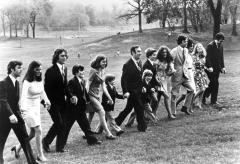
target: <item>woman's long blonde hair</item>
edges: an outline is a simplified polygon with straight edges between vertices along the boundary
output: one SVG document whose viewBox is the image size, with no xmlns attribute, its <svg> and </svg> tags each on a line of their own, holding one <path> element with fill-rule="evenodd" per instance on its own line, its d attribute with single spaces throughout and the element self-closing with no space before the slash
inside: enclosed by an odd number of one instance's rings
<svg viewBox="0 0 240 164">
<path fill-rule="evenodd" d="M 199 52 L 197 52 L 197 47 L 199 47 L 200 46 L 202 50 L 203 54 L 201 54 L 205 57 L 206 57 L 206 53 L 207 54 L 205 49 L 203 45 L 200 43 L 196 43 L 198 44 L 195 44 L 192 54 L 193 55 L 194 55 Z"/>
</svg>

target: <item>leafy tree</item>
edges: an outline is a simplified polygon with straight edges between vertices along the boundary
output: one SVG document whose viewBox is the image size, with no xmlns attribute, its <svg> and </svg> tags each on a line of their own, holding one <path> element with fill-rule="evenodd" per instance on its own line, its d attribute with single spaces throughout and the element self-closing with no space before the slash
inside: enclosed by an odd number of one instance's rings
<svg viewBox="0 0 240 164">
<path fill-rule="evenodd" d="M 129 5 L 131 9 L 129 9 L 127 13 L 124 14 L 119 16 L 118 18 L 122 18 L 128 20 L 133 18 L 137 16 L 138 16 L 139 32 L 140 33 L 142 33 L 142 15 L 144 11 L 145 7 L 145 1 L 143 0 L 130 0 L 128 1 L 128 5 Z"/>
</svg>

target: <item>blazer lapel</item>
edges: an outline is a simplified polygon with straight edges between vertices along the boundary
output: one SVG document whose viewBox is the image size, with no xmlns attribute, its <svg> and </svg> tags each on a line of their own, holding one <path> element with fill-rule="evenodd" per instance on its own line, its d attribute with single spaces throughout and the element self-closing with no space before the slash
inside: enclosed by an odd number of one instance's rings
<svg viewBox="0 0 240 164">
<path fill-rule="evenodd" d="M 142 68 L 141 69 L 141 70 L 138 69 L 136 65 L 132 59 L 130 59 L 130 61 L 132 65 L 135 69 L 137 72 L 141 72 Z"/>
</svg>

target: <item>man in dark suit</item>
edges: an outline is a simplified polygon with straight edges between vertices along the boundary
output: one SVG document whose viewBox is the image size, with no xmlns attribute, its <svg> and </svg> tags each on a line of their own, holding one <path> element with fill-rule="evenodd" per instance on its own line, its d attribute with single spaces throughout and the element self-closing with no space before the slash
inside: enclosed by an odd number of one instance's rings
<svg viewBox="0 0 240 164">
<path fill-rule="evenodd" d="M 28 134 L 26 130 L 25 123 L 21 115 L 18 102 L 19 102 L 19 83 L 17 80 L 17 76 L 18 78 L 21 74 L 22 70 L 22 62 L 18 61 L 11 61 L 8 65 L 8 75 L 4 80 L 0 82 L 0 164 L 4 164 L 3 156 L 3 152 L 6 140 L 8 136 L 11 129 L 12 128 L 18 139 L 24 151 L 27 161 L 29 164 L 33 164 L 37 163 L 34 158 L 32 150 L 29 142 L 29 138 Z"/>
<path fill-rule="evenodd" d="M 124 97 L 128 97 L 127 103 L 125 108 L 118 116 L 115 120 L 117 125 L 121 125 L 124 120 L 127 116 L 132 110 L 134 108 L 135 112 L 137 116 L 138 127 L 138 131 L 145 132 L 147 128 L 144 118 L 144 107 L 141 99 L 142 87 L 142 66 L 140 58 L 141 54 L 141 50 L 140 46 L 136 45 L 138 46 L 133 46 L 130 51 L 132 56 L 123 66 L 122 72 L 121 83 L 122 88 L 124 96 Z"/>
<path fill-rule="evenodd" d="M 77 121 L 80 127 L 84 133 L 86 138 L 89 145 L 96 145 L 96 144 L 100 145 L 102 142 L 97 139 L 93 134 L 93 132 L 92 132 L 85 112 L 86 108 L 86 103 L 90 103 L 90 100 L 85 87 L 84 72 L 84 67 L 81 65 L 74 65 L 72 69 L 72 74 L 75 76 L 69 81 L 68 86 L 69 92 L 71 96 L 75 96 L 77 97 L 77 101 L 76 103 L 72 103 L 72 102 L 69 98 L 67 101 L 68 111 L 66 114 L 67 118 L 65 124 L 66 122 L 66 128 L 64 138 L 64 142 L 66 143 L 71 128 L 75 121 Z"/>
<path fill-rule="evenodd" d="M 217 103 L 218 90 L 219 86 L 219 82 L 218 81 L 220 72 L 225 74 L 226 70 L 224 64 L 223 48 L 222 43 L 224 40 L 224 35 L 221 33 L 217 33 L 214 41 L 210 42 L 207 47 L 206 66 L 207 67 L 206 72 L 210 81 L 208 88 L 206 89 L 204 94 L 203 97 L 203 103 L 206 104 L 206 98 L 210 96 L 211 94 L 211 105 L 214 107 L 220 107 L 220 105 L 221 104 Z"/>
<path fill-rule="evenodd" d="M 67 86 L 67 69 L 64 65 L 67 59 L 67 54 L 66 50 L 62 49 L 56 49 L 53 56 L 52 63 L 53 65 L 49 68 L 47 70 L 45 74 L 45 86 L 44 84 L 45 91 L 51 103 L 51 107 L 49 111 L 49 113 L 53 121 L 53 124 L 47 134 L 43 139 L 43 147 L 46 152 L 50 152 L 49 143 L 50 145 L 56 136 L 56 151 L 59 152 L 65 152 L 64 147 L 66 143 L 64 141 L 64 137 L 65 123 L 64 123 L 67 110 L 66 109 L 66 102 L 67 98 L 71 98 L 72 101 L 76 102 L 77 98 L 73 96 L 73 98 L 68 91 Z"/>
</svg>

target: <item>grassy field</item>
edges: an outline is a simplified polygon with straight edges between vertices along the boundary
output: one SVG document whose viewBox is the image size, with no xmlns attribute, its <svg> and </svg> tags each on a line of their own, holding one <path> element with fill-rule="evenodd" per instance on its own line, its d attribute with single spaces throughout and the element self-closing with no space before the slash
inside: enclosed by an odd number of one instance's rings
<svg viewBox="0 0 240 164">
<path fill-rule="evenodd" d="M 239 64 L 240 58 L 239 37 L 231 38 L 227 36 L 224 44 L 225 48 L 225 63 L 228 73 L 220 76 L 220 83 L 219 100 L 224 106 L 223 110 L 219 111 L 208 106 L 201 110 L 196 110 L 192 116 L 186 116 L 179 112 L 176 120 L 170 121 L 166 119 L 167 114 L 165 109 L 161 103 L 157 114 L 160 119 L 155 126 L 150 124 L 146 133 L 139 133 L 136 128 L 136 124 L 131 128 L 124 128 L 126 132 L 119 139 L 112 141 L 107 141 L 103 135 L 98 135 L 99 139 L 103 140 L 103 144 L 99 146 L 88 146 L 85 140 L 82 139 L 82 133 L 77 124 L 74 125 L 69 136 L 67 148 L 69 152 L 62 154 L 53 152 L 46 155 L 50 164 L 107 163 L 176 163 L 189 164 L 196 163 L 203 164 L 240 163 L 240 114 L 239 109 L 240 105 L 239 98 L 240 94 L 239 89 L 240 73 Z M 34 40 L 28 39 L 22 41 L 22 48 L 19 48 L 19 40 L 13 40 L 0 42 L 0 79 L 6 77 L 6 66 L 9 60 L 18 59 L 23 61 L 25 69 L 23 75 L 29 63 L 33 60 L 42 60 L 44 72 L 51 64 L 51 60 L 54 48 L 61 47 L 66 48 L 69 52 L 70 57 L 67 63 L 69 70 L 68 78 L 73 77 L 70 73 L 71 67 L 78 62 L 86 66 L 86 76 L 88 75 L 90 59 L 97 54 L 107 54 L 109 61 L 109 65 L 107 71 L 116 75 L 117 79 L 117 89 L 121 91 L 120 85 L 121 69 L 124 62 L 130 57 L 129 53 L 130 45 L 139 44 L 144 51 L 147 47 L 153 47 L 157 48 L 164 44 L 172 48 L 176 45 L 175 41 L 177 33 L 167 42 L 167 34 L 156 29 L 146 30 L 143 34 L 133 33 L 122 34 L 119 36 L 114 36 L 85 44 L 76 39 L 63 39 L 62 46 L 57 39 L 38 39 Z M 4 155 L 6 163 L 26 163 L 24 155 L 21 151 L 21 157 L 17 162 L 10 152 L 11 146 L 18 143 L 15 135 L 11 132 L 5 147 Z M 43 131 L 43 135 L 45 135 L 52 123 L 47 111 L 42 108 L 41 112 Z M 204 43 L 204 45 L 211 40 L 211 34 L 192 34 L 193 38 Z M 115 116 L 124 108 L 126 101 L 116 101 Z M 96 116 L 91 126 L 95 128 L 98 121 Z M 51 146 L 52 151 L 55 149 L 55 141 Z M 120 56 L 115 56 L 117 50 L 120 50 Z M 35 141 L 32 141 L 33 148 L 35 149 Z M 96 39 L 103 36 L 96 35 Z M 142 59 L 145 60 L 145 55 L 142 55 Z M 79 58 L 77 54 L 81 54 Z M 92 39 L 87 40 L 92 42 Z"/>
</svg>

